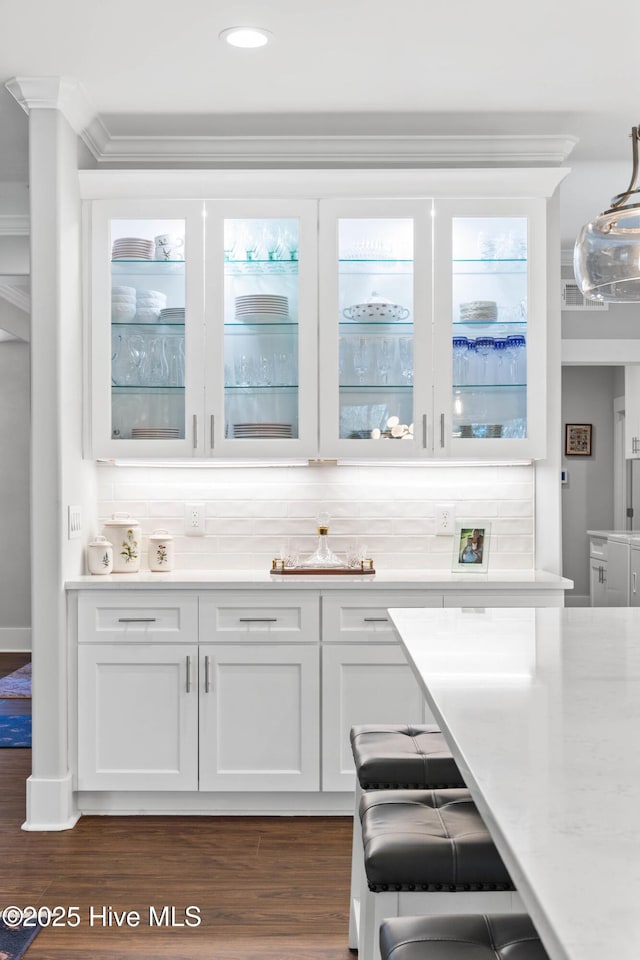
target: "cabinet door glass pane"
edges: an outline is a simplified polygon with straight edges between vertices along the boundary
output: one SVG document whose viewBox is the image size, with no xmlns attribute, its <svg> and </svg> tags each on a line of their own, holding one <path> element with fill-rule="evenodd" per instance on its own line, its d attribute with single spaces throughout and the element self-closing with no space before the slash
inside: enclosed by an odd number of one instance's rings
<svg viewBox="0 0 640 960">
<path fill-rule="evenodd" d="M 226 219 L 224 226 L 224 255 L 225 259 L 224 310 L 225 437 L 238 440 L 251 439 L 298 438 L 298 385 L 299 351 L 298 323 L 299 275 L 298 266 L 299 223 L 297 218 L 260 218 L 256 219 Z"/>
<path fill-rule="evenodd" d="M 185 221 L 180 219 L 162 220 L 119 220 L 111 220 L 111 322 L 112 344 L 111 371 L 111 432 L 114 439 L 156 440 L 185 439 L 185 333 L 186 329 L 185 286 Z"/>
<path fill-rule="evenodd" d="M 339 437 L 345 439 L 370 439 L 387 440 L 413 436 L 413 221 L 409 219 L 379 218 L 339 219 L 338 230 L 339 281 Z"/>
<path fill-rule="evenodd" d="M 527 219 L 522 217 L 454 217 L 452 235 L 453 279 L 452 355 L 453 413 L 453 437 L 494 438 L 527 438 L 526 390 L 527 386 Z"/>
</svg>

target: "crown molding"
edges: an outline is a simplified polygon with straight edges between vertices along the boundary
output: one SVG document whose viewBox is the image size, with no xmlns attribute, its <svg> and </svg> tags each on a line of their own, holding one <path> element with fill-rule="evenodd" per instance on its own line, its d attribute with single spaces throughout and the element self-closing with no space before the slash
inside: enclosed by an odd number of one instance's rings
<svg viewBox="0 0 640 960">
<path fill-rule="evenodd" d="M 565 161 L 577 143 L 577 138 L 561 135 L 406 135 L 289 135 L 167 136 L 113 135 L 95 109 L 81 84 L 72 77 L 15 77 L 5 84 L 6 88 L 28 114 L 35 109 L 57 109 L 63 114 L 76 134 L 83 140 L 98 164 L 177 164 L 194 163 L 224 166 L 261 165 L 377 164 L 414 165 L 478 165 L 487 164 L 558 165 Z"/>
<path fill-rule="evenodd" d="M 565 161 L 577 143 L 575 138 L 564 136 L 518 136 L 354 135 L 256 136 L 110 136 L 100 142 L 100 155 L 93 154 L 100 163 L 118 164 L 137 163 L 187 163 L 214 164 L 219 166 L 303 164 L 319 165 L 324 163 L 438 165 L 522 164 L 527 165 L 545 164 L 556 165 Z"/>
</svg>

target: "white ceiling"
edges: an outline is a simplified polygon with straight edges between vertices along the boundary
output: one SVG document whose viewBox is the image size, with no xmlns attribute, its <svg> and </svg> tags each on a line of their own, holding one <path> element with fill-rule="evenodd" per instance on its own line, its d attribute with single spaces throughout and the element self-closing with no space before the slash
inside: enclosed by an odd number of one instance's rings
<svg viewBox="0 0 640 960">
<path fill-rule="evenodd" d="M 320 133 L 325 134 L 561 134 L 580 138 L 569 162 L 600 161 L 630 163 L 629 130 L 640 118 L 637 42 L 640 35 L 640 4 L 635 0 L 538 0 L 525 6 L 511 0 L 453 0 L 436 4 L 430 0 L 327 0 L 314 5 L 296 0 L 111 0 L 107 4 L 82 0 L 24 0 L 4 4 L 0 48 L 0 82 L 15 77 L 67 76 L 78 80 L 111 136 Z M 0 96 L 0 180 L 26 180 L 27 118 L 3 87 Z M 235 24 L 257 24 L 272 31 L 273 43 L 255 52 L 230 48 L 217 40 L 220 30 Z M 624 188 L 627 182 L 611 184 L 610 194 Z"/>
</svg>

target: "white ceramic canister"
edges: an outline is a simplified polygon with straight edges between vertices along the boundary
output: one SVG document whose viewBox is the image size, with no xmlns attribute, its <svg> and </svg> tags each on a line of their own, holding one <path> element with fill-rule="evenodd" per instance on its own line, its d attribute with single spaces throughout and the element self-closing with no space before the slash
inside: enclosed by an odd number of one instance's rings
<svg viewBox="0 0 640 960">
<path fill-rule="evenodd" d="M 155 572 L 167 572 L 173 570 L 174 556 L 174 547 L 173 538 L 166 529 L 156 529 L 149 537 L 148 562 L 150 571 Z"/>
<path fill-rule="evenodd" d="M 140 567 L 141 528 L 139 522 L 127 514 L 113 514 L 112 519 L 105 522 L 105 533 L 111 540 L 113 544 L 113 573 L 139 572 Z"/>
<path fill-rule="evenodd" d="M 97 575 L 101 575 L 110 574 L 113 569 L 113 544 L 103 536 L 96 536 L 96 538 L 88 544 L 87 553 L 87 565 L 90 574 Z"/>
</svg>

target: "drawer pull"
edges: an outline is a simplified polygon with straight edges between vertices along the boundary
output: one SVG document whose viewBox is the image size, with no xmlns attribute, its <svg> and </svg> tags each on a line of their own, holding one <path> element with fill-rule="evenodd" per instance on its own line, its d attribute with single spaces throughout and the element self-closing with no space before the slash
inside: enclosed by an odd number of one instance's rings
<svg viewBox="0 0 640 960">
<path fill-rule="evenodd" d="M 186 657 L 186 693 L 191 693 L 191 658 L 188 654 Z"/>
<path fill-rule="evenodd" d="M 120 623 L 149 623 L 156 622 L 156 617 L 132 617 L 130 618 L 119 618 L 118 621 Z"/>
<path fill-rule="evenodd" d="M 365 623 L 374 622 L 382 622 L 387 623 L 389 622 L 388 618 L 384 617 L 364 617 L 363 619 Z"/>
<path fill-rule="evenodd" d="M 209 693 L 211 688 L 210 675 L 210 658 L 207 654 L 204 659 L 205 675 L 205 683 L 204 685 L 205 689 L 205 693 Z"/>
<path fill-rule="evenodd" d="M 276 623 L 278 618 L 261 617 L 256 618 L 239 618 L 239 622 L 244 623 Z"/>
</svg>

